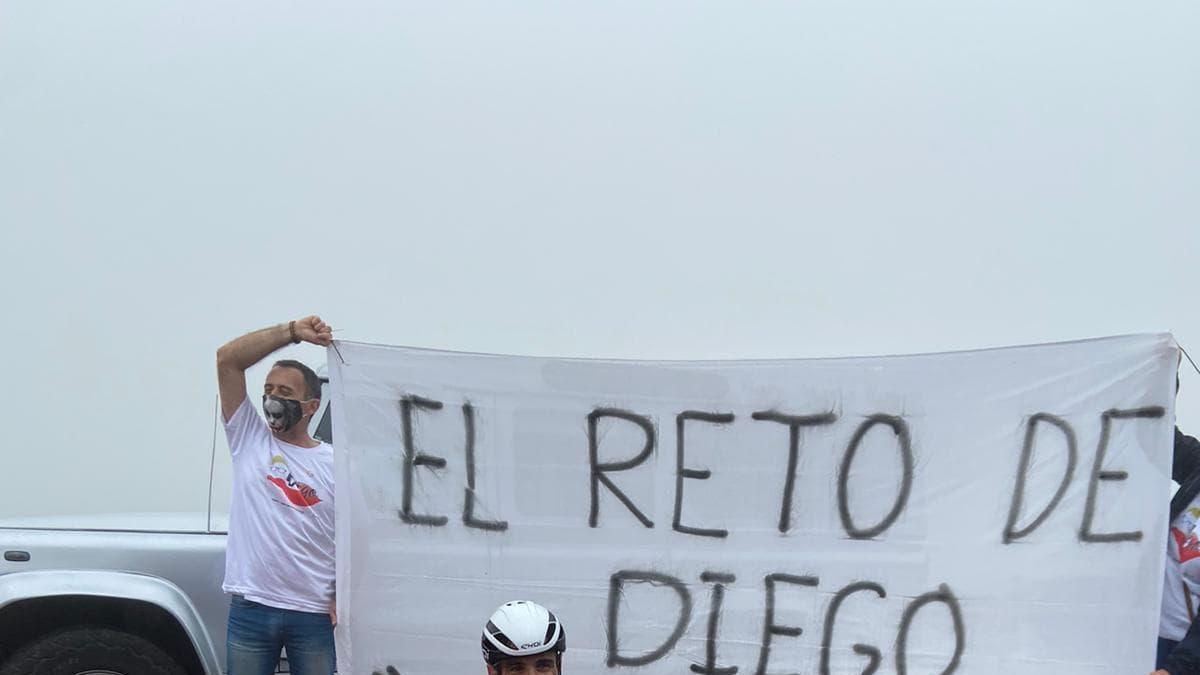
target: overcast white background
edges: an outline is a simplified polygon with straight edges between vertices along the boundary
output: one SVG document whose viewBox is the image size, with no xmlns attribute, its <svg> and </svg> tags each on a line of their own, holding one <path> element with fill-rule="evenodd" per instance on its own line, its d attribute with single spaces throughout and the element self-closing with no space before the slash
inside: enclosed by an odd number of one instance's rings
<svg viewBox="0 0 1200 675">
<path fill-rule="evenodd" d="M 0 515 L 205 509 L 212 438 L 216 347 L 242 332 L 317 311 L 347 339 L 473 351 L 622 358 L 809 357 L 936 351 L 1166 330 L 1200 353 L 1200 4 L 1193 2 L 1019 1 L 657 2 L 18 2 L 0 1 L 0 336 L 6 357 Z M 1200 376 L 1184 372 L 1179 423 L 1200 433 Z M 321 363 L 322 350 L 297 348 L 284 353 Z M 251 392 L 261 386 L 262 368 L 251 372 Z"/>
</svg>

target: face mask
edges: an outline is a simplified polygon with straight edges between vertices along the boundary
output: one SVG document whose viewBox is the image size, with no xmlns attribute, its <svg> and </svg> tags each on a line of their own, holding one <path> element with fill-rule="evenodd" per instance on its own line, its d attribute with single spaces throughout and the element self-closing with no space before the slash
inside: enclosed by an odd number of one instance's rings
<svg viewBox="0 0 1200 675">
<path fill-rule="evenodd" d="M 282 398 L 271 395 L 264 395 L 262 405 L 264 416 L 271 430 L 276 433 L 282 433 L 286 432 L 296 425 L 303 417 L 301 401 Z"/>
</svg>

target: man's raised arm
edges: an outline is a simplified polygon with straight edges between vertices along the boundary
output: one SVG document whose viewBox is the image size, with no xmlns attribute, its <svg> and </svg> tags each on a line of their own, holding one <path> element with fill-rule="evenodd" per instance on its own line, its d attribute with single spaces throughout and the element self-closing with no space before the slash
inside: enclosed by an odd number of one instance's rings
<svg viewBox="0 0 1200 675">
<path fill-rule="evenodd" d="M 245 376 L 245 371 L 273 352 L 291 343 L 306 342 L 327 347 L 332 341 L 332 328 L 317 316 L 309 316 L 304 318 L 254 331 L 234 339 L 217 349 L 217 369 L 219 390 L 223 419 L 228 421 L 247 396 Z"/>
</svg>

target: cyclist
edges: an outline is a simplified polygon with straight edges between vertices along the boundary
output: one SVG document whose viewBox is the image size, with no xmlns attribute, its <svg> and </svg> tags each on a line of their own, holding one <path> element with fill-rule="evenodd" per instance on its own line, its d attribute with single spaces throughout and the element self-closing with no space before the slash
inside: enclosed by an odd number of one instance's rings
<svg viewBox="0 0 1200 675">
<path fill-rule="evenodd" d="M 565 630 L 554 614 L 544 607 L 531 601 L 518 600 L 505 603 L 492 614 L 483 631 L 481 640 L 483 656 L 489 675 L 560 675 L 562 671 L 562 656 L 566 648 Z"/>
</svg>

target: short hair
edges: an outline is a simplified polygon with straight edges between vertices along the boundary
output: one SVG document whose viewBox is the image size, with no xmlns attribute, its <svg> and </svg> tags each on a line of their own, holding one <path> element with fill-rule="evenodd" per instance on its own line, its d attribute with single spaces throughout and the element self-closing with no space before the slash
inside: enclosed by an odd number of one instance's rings
<svg viewBox="0 0 1200 675">
<path fill-rule="evenodd" d="M 317 374 L 309 367 L 303 363 L 299 361 L 291 359 L 283 359 L 275 362 L 272 367 L 283 367 L 295 369 L 301 373 L 305 384 L 307 399 L 319 399 L 322 397 L 321 390 L 321 381 Z"/>
</svg>

